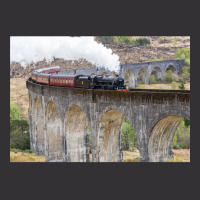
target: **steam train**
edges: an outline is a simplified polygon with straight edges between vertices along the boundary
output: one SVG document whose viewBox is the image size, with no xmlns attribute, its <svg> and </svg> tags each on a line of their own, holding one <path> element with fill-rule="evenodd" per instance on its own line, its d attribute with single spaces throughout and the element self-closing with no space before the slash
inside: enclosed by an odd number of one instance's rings
<svg viewBox="0 0 200 200">
<path fill-rule="evenodd" d="M 86 75 L 69 75 L 62 73 L 60 68 L 58 65 L 57 67 L 53 67 L 40 69 L 33 71 L 31 75 L 31 80 L 36 83 L 49 85 L 56 86 L 72 87 L 76 88 L 95 89 L 113 90 L 124 91 L 128 91 L 128 90 L 124 84 L 124 79 L 121 77 L 114 77 L 107 75 L 104 76 L 100 75 L 92 75 L 94 76 Z"/>
</svg>

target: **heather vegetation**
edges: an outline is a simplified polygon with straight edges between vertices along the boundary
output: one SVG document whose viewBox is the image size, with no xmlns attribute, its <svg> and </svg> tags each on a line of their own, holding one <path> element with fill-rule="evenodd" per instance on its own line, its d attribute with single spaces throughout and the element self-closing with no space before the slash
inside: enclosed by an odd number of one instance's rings
<svg viewBox="0 0 200 200">
<path fill-rule="evenodd" d="M 135 46 L 139 46 L 150 45 L 150 40 L 146 38 L 138 38 L 136 39 L 129 36 L 97 36 L 97 40 L 111 42 L 116 43 L 120 43 L 129 44 Z"/>
</svg>

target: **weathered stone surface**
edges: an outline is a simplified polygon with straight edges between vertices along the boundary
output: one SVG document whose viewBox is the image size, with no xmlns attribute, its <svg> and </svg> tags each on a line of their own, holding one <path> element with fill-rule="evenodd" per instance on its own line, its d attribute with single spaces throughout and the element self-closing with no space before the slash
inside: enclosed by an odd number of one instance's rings
<svg viewBox="0 0 200 200">
<path fill-rule="evenodd" d="M 122 122 L 125 116 L 129 121 L 135 131 L 140 153 L 140 161 L 148 162 L 149 161 L 165 161 L 171 153 L 172 143 L 174 132 L 181 119 L 185 118 L 190 119 L 190 91 L 141 90 L 128 92 L 82 89 L 61 87 L 53 87 L 45 85 L 40 85 L 27 81 L 27 87 L 29 91 L 29 111 L 31 142 L 31 148 L 40 154 L 45 153 L 46 161 L 57 162 L 89 162 L 87 126 L 90 126 L 92 137 L 92 158 L 93 162 L 117 162 L 122 161 L 122 149 L 120 135 Z M 42 131 L 43 126 L 43 136 L 41 136 Z"/>
</svg>

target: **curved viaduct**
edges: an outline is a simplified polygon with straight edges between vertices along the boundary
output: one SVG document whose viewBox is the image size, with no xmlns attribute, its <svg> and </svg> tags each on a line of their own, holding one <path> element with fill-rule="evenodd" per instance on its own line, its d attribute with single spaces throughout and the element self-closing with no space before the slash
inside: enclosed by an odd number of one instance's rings
<svg viewBox="0 0 200 200">
<path fill-rule="evenodd" d="M 184 118 L 190 119 L 190 91 L 142 91 L 144 90 L 127 92 L 96 90 L 60 87 L 44 85 L 40 85 L 33 83 L 28 80 L 26 84 L 29 92 L 29 105 L 30 137 L 31 147 L 36 153 L 36 155 L 45 155 L 46 162 L 89 162 L 89 144 L 87 127 L 90 127 L 92 139 L 92 162 L 121 162 L 123 159 L 121 140 L 121 131 L 122 123 L 125 117 L 129 120 L 136 134 L 140 155 L 140 161 L 146 162 L 151 161 L 166 161 L 172 153 L 173 138 L 177 127 L 180 121 Z"/>
<path fill-rule="evenodd" d="M 138 83 L 138 77 L 139 73 L 142 78 L 144 84 L 149 84 L 150 82 L 150 77 L 153 73 L 154 74 L 158 77 L 157 78 L 162 80 L 165 73 L 167 69 L 170 69 L 176 74 L 180 73 L 184 63 L 184 60 L 168 60 L 164 61 L 157 61 L 155 62 L 137 63 L 120 65 L 120 69 L 119 73 L 123 78 L 127 72 L 128 76 L 129 82 L 130 87 L 137 87 Z M 70 70 L 66 70 L 67 73 L 75 74 L 80 75 L 78 74 L 89 75 L 93 75 L 91 74 L 99 75 L 110 74 L 114 76 L 116 75 L 114 71 L 111 71 L 102 67 L 103 68 L 99 68 L 94 67 L 90 68 L 76 69 Z"/>
</svg>

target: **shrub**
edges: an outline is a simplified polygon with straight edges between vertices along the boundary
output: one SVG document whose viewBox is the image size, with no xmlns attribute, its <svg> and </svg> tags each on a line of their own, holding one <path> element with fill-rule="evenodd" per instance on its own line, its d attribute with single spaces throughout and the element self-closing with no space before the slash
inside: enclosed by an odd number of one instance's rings
<svg viewBox="0 0 200 200">
<path fill-rule="evenodd" d="M 181 48 L 183 49 L 179 49 L 176 51 L 175 58 L 178 59 L 184 59 L 185 61 L 186 66 L 190 66 L 190 48 Z"/>
<path fill-rule="evenodd" d="M 176 145 L 179 145 L 174 147 L 177 148 L 178 150 L 178 148 L 182 149 L 184 148 L 189 149 L 190 147 L 190 122 L 187 122 L 190 120 L 185 120 L 187 119 L 183 120 L 182 121 L 179 125 L 175 134 L 176 136 L 177 134 L 177 141 Z"/>
<path fill-rule="evenodd" d="M 171 70 L 167 70 L 164 75 L 164 79 L 166 82 L 170 82 L 170 84 L 173 80 L 173 74 Z"/>
<path fill-rule="evenodd" d="M 170 43 L 173 41 L 169 38 L 168 41 Z"/>
<path fill-rule="evenodd" d="M 136 38 L 135 44 L 138 46 L 150 45 L 150 40 L 146 38 L 138 38 L 137 40 Z"/>
<path fill-rule="evenodd" d="M 150 83 L 152 84 L 156 82 L 156 76 L 155 75 L 151 75 L 150 78 Z"/>
<path fill-rule="evenodd" d="M 123 150 L 128 150 L 132 147 L 133 148 L 138 148 L 138 146 L 135 133 L 133 129 L 131 124 L 130 123 L 126 117 L 122 125 L 122 133 L 121 137 L 123 148 Z"/>
<path fill-rule="evenodd" d="M 174 40 L 173 46 L 176 46 L 178 42 L 178 39 L 176 37 L 175 35 Z"/>
<path fill-rule="evenodd" d="M 33 151 L 28 149 L 26 149 L 22 152 L 29 153 L 31 153 L 29 154 L 33 153 Z"/>
<path fill-rule="evenodd" d="M 160 37 L 158 40 L 159 44 L 165 43 L 165 41 L 164 37 Z"/>
<path fill-rule="evenodd" d="M 23 150 L 28 149 L 30 149 L 30 139 L 29 134 L 25 134 L 18 132 L 16 133 L 12 133 L 10 137 L 10 144 L 11 148 Z"/>
<path fill-rule="evenodd" d="M 21 120 L 19 116 L 20 114 L 18 106 L 12 103 L 10 105 L 10 148 L 17 149 L 25 150 L 26 149 L 30 149 L 30 142 L 29 131 L 28 134 L 23 132 L 26 131 L 29 129 L 29 125 L 27 121 L 25 120 Z"/>
<path fill-rule="evenodd" d="M 172 147 L 175 149 L 181 149 L 181 147 L 177 144 Z"/>
<path fill-rule="evenodd" d="M 163 61 L 163 58 L 156 58 L 148 60 L 148 62 L 154 62 L 159 61 Z"/>
<path fill-rule="evenodd" d="M 184 81 L 182 78 L 180 85 L 179 84 L 179 89 L 184 90 L 185 90 Z"/>
<path fill-rule="evenodd" d="M 178 84 L 174 81 L 172 81 L 171 85 L 171 89 L 176 90 L 178 88 Z"/>
<path fill-rule="evenodd" d="M 191 79 L 190 78 L 190 67 L 184 66 L 182 69 L 182 76 L 181 76 L 184 81 Z"/>
<path fill-rule="evenodd" d="M 18 106 L 12 102 L 10 102 L 10 121 L 15 120 L 21 119 L 20 118 L 20 111 Z"/>
<path fill-rule="evenodd" d="M 116 43 L 121 42 L 119 43 L 131 44 L 135 45 L 135 39 L 131 39 L 131 37 L 129 36 L 97 36 L 97 40 L 99 40 L 99 39 L 103 41 L 107 41 Z"/>
</svg>

